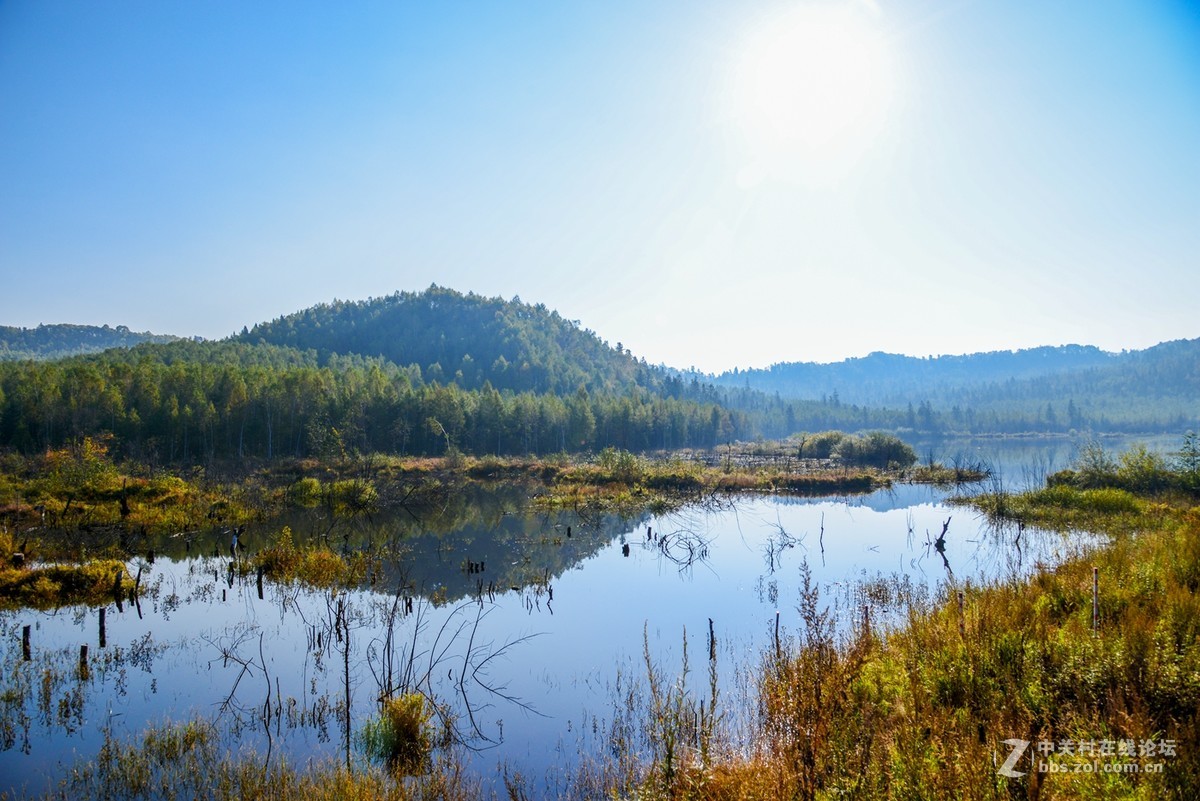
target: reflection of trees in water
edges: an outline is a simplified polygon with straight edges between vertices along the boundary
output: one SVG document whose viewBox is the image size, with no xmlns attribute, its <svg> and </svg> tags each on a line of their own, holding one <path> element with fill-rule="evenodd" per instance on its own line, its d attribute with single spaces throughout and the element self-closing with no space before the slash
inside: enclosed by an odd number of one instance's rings
<svg viewBox="0 0 1200 801">
<path fill-rule="evenodd" d="M 5 632 L 0 679 L 0 750 L 32 754 L 37 740 L 79 735 L 96 712 L 91 708 L 102 695 L 119 700 L 128 696 L 130 671 L 153 675 L 157 659 L 168 649 L 147 633 L 122 644 L 108 644 L 103 648 L 81 649 L 74 638 L 68 645 L 49 634 L 45 624 L 57 619 L 70 617 L 75 628 L 85 627 L 91 632 L 99 619 L 98 611 L 83 606 L 49 612 L 35 612 L 38 623 L 31 626 L 30 647 L 26 658 L 22 633 L 30 614 L 28 610 L 0 613 L 0 631 Z"/>
<path fill-rule="evenodd" d="M 358 758 L 362 723 L 379 714 L 383 700 L 416 692 L 427 699 L 438 731 L 433 741 L 450 747 L 487 748 L 501 741 L 504 709 L 538 714 L 528 701 L 511 693 L 495 667 L 530 637 L 511 637 L 489 625 L 494 604 L 480 595 L 458 605 L 436 604 L 412 592 L 412 582 L 401 579 L 397 591 L 387 595 L 341 590 L 314 591 L 295 584 L 268 584 L 266 598 L 259 602 L 254 576 L 227 575 L 225 557 L 200 557 L 180 566 L 160 558 L 154 575 L 143 583 L 142 613 L 80 608 L 50 612 L 0 612 L 0 626 L 7 634 L 0 648 L 0 751 L 18 750 L 33 757 L 62 749 L 64 740 L 78 738 L 92 719 L 128 727 L 136 737 L 168 706 L 172 715 L 198 715 L 198 722 L 214 727 L 229 748 L 240 742 L 255 746 L 268 764 L 280 750 L 307 754 L 315 743 L 339 744 L 348 761 Z M 550 605 L 553 589 L 547 579 L 525 590 L 538 608 Z M 180 664 L 190 677 L 160 696 L 157 687 Z M 82 629 L 93 639 L 85 669 L 80 668 L 78 639 Z M 33 622 L 30 660 L 23 659 L 21 631 Z M 105 616 L 109 625 L 106 645 L 96 648 L 94 640 Z M 32 778 L 39 768 L 27 762 L 13 769 Z M 105 709 L 124 698 L 121 714 L 109 719 Z M 130 623 L 139 634 L 120 642 Z M 86 759 L 89 742 L 80 739 L 77 748 Z M 195 611 L 210 621 L 197 630 Z"/>
<path fill-rule="evenodd" d="M 331 548 L 345 557 L 366 556 L 372 566 L 362 584 L 384 592 L 404 588 L 413 593 L 450 601 L 545 583 L 545 576 L 555 577 L 597 553 L 619 535 L 647 519 L 647 513 L 632 517 L 608 513 L 532 509 L 527 486 L 466 484 L 451 491 L 422 494 L 429 502 L 373 512 L 342 513 L 325 505 L 293 510 L 283 516 L 249 525 L 239 533 L 240 552 L 247 557 L 272 544 L 286 525 L 298 547 L 313 544 Z M 151 543 L 159 555 L 179 559 L 205 557 L 214 559 L 229 554 L 232 533 L 228 527 L 216 526 L 204 532 L 188 532 Z"/>
<path fill-rule="evenodd" d="M 413 531 L 378 550 L 379 564 L 375 588 L 408 586 L 415 593 L 450 601 L 458 599 L 491 595 L 509 590 L 543 586 L 597 553 L 618 537 L 646 519 L 645 515 L 634 520 L 610 514 L 582 521 L 572 513 L 554 512 L 503 516 L 491 525 L 468 524 L 449 532 Z"/>
</svg>

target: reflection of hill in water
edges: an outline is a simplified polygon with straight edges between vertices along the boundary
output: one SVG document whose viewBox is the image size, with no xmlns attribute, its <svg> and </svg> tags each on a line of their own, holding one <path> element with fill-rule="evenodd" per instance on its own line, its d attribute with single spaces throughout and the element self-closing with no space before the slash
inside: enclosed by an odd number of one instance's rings
<svg viewBox="0 0 1200 801">
<path fill-rule="evenodd" d="M 375 590 L 385 592 L 405 591 L 428 596 L 436 592 L 451 601 L 494 587 L 496 593 L 548 582 L 592 556 L 616 538 L 632 529 L 649 515 L 630 518 L 613 515 L 582 516 L 570 511 L 541 511 L 530 508 L 528 491 L 520 487 L 484 488 L 472 485 L 445 497 L 439 505 L 340 518 L 332 517 L 321 507 L 297 510 L 276 519 L 248 527 L 241 539 L 249 554 L 269 545 L 285 525 L 291 528 L 296 544 L 322 543 L 343 554 L 369 553 L 380 559 L 372 581 Z M 229 533 L 222 527 L 196 535 L 189 553 L 180 539 L 161 541 L 158 553 L 174 557 L 229 552 Z"/>
<path fill-rule="evenodd" d="M 383 560 L 376 588 L 381 584 L 393 590 L 406 586 L 425 596 L 443 588 L 448 601 L 474 594 L 491 586 L 498 592 L 549 582 L 597 553 L 615 539 L 637 525 L 641 521 L 610 515 L 584 520 L 573 513 L 539 514 L 508 514 L 489 524 L 470 522 L 451 531 L 426 531 L 414 533 L 395 543 L 390 557 Z"/>
</svg>

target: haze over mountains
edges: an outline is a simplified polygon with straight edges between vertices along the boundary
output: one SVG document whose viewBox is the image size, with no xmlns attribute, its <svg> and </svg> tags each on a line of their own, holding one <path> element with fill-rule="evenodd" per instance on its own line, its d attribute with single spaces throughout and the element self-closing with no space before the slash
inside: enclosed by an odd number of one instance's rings
<svg viewBox="0 0 1200 801">
<path fill-rule="evenodd" d="M 799 430 L 876 428 L 929 433 L 1003 433 L 1089 431 L 1182 431 L 1200 420 L 1200 340 L 1181 340 L 1119 355 L 1080 345 L 925 358 L 879 353 L 831 364 L 786 363 L 759 370 L 735 370 L 716 377 L 653 366 L 543 305 L 483 297 L 434 286 L 422 292 L 405 292 L 358 302 L 334 301 L 258 324 L 222 341 L 177 340 L 118 327 L 44 326 L 34 329 L 0 328 L 0 359 L 56 359 L 54 371 L 10 367 L 0 388 L 10 399 L 0 423 L 14 436 L 23 413 L 13 408 L 21 371 L 66 382 L 85 365 L 104 374 L 97 379 L 127 417 L 135 404 L 133 384 L 124 377 L 131 368 L 158 371 L 159 394 L 176 392 L 171 377 L 184 367 L 208 375 L 175 400 L 178 409 L 212 408 L 212 420 L 239 408 L 239 450 L 244 452 L 246 427 L 262 427 L 267 442 L 273 433 L 272 405 L 301 385 L 352 394 L 363 380 L 389 384 L 392 389 L 371 389 L 380 427 L 400 397 L 412 396 L 409 430 L 427 424 L 416 409 L 447 387 L 464 417 L 457 446 L 478 450 L 517 451 L 529 443 L 539 451 L 555 447 L 555 437 L 530 430 L 527 409 L 524 433 L 507 444 L 498 421 L 484 434 L 468 421 L 484 404 L 517 406 L 517 398 L 536 398 L 544 416 L 559 416 L 557 444 L 563 448 L 617 445 L 634 448 L 713 444 L 729 437 L 782 436 Z M 76 410 L 42 431 L 47 442 L 67 416 L 79 418 L 89 390 L 81 386 L 71 398 Z M 346 422 L 347 409 L 335 404 L 319 412 L 329 429 Z M 400 438 L 431 450 L 440 439 L 425 431 Z M 223 382 L 245 383 L 247 396 L 234 404 Z M 293 452 L 303 452 L 304 434 L 292 430 Z M 378 446 L 386 437 L 364 434 L 363 443 Z M 568 407 L 577 424 L 570 437 L 567 430 Z M 441 423 L 447 411 L 427 415 Z M 442 448 L 451 441 L 442 430 Z"/>
<path fill-rule="evenodd" d="M 880 352 L 832 363 L 792 362 L 776 364 L 764 369 L 731 370 L 712 379 L 719 385 L 748 387 L 789 397 L 816 399 L 837 394 L 843 402 L 879 405 L 905 403 L 915 395 L 930 397 L 971 385 L 1040 377 L 1051 374 L 1111 366 L 1119 357 L 1092 346 L 1067 345 L 1014 351 L 1003 351 L 923 358 Z"/>
<path fill-rule="evenodd" d="M 44 324 L 33 328 L 21 328 L 0 325 L 0 361 L 30 359 L 36 360 L 55 359 L 76 355 L 99 352 L 112 348 L 127 348 L 145 342 L 169 342 L 180 338 L 172 335 L 158 335 L 147 332 L 134 332 L 122 324 L 115 327 L 66 324 Z"/>
</svg>

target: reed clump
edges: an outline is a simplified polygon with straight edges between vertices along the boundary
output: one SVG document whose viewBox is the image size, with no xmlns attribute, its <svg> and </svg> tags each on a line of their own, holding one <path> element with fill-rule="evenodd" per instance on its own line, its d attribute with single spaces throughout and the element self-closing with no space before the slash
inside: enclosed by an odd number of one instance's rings
<svg viewBox="0 0 1200 801">
<path fill-rule="evenodd" d="M 278 582 L 295 581 L 311 587 L 345 586 L 358 580 L 365 574 L 368 566 L 366 557 L 359 555 L 345 557 L 325 547 L 314 545 L 297 545 L 294 541 L 290 527 L 284 526 L 272 544 L 241 564 L 241 573 L 248 574 L 261 569 L 264 575 Z"/>
<path fill-rule="evenodd" d="M 365 725 L 362 736 L 367 753 L 382 762 L 396 775 L 419 775 L 429 768 L 434 743 L 429 724 L 433 714 L 424 695 L 418 692 L 410 692 L 382 700 L 380 714 Z"/>
</svg>

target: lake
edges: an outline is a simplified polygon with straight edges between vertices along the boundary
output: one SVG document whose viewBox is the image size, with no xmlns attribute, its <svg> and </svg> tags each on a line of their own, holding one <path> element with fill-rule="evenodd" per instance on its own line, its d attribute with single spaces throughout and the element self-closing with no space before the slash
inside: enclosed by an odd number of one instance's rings
<svg viewBox="0 0 1200 801">
<path fill-rule="evenodd" d="M 135 737 L 149 724 L 198 718 L 215 722 L 229 746 L 301 764 L 310 758 L 364 761 L 359 735 L 386 688 L 420 689 L 444 704 L 472 767 L 489 777 L 502 765 L 534 779 L 533 791 L 552 797 L 584 756 L 603 754 L 606 735 L 620 711 L 621 687 L 645 680 L 644 650 L 668 677 L 679 673 L 686 630 L 697 691 L 704 685 L 709 623 L 718 643 L 719 674 L 730 727 L 737 728 L 739 703 L 752 695 L 754 666 L 775 638 L 776 618 L 784 638 L 799 627 L 797 607 L 807 574 L 842 626 L 889 626 L 902 618 L 907 604 L 926 604 L 961 585 L 1021 576 L 1093 544 L 1088 535 L 990 529 L 969 507 L 947 505 L 948 489 L 902 485 L 860 497 L 808 499 L 774 496 L 717 498 L 664 515 L 621 516 L 534 511 L 518 491 L 474 492 L 429 515 L 394 514 L 338 521 L 310 511 L 246 531 L 248 549 L 260 548 L 285 523 L 299 540 L 320 539 L 350 551 L 368 548 L 388 556 L 359 589 L 337 592 L 265 583 L 261 599 L 255 577 L 230 576 L 228 535 L 220 529 L 163 541 L 153 565 L 141 558 L 143 594 L 139 604 L 104 609 L 104 643 L 100 641 L 100 609 L 1 612 L 3 675 L 0 692 L 0 791 L 43 791 L 75 760 L 92 758 L 106 736 Z M 1012 485 L 1043 471 L 1050 456 L 1020 451 L 1026 468 L 998 453 L 986 454 Z M 22 659 L 22 629 L 31 626 L 31 661 Z M 81 645 L 90 647 L 86 674 L 78 669 Z M 1053 469 L 1063 468 L 1070 457 L 1054 455 Z M 931 545 L 945 527 L 945 549 Z"/>
</svg>

